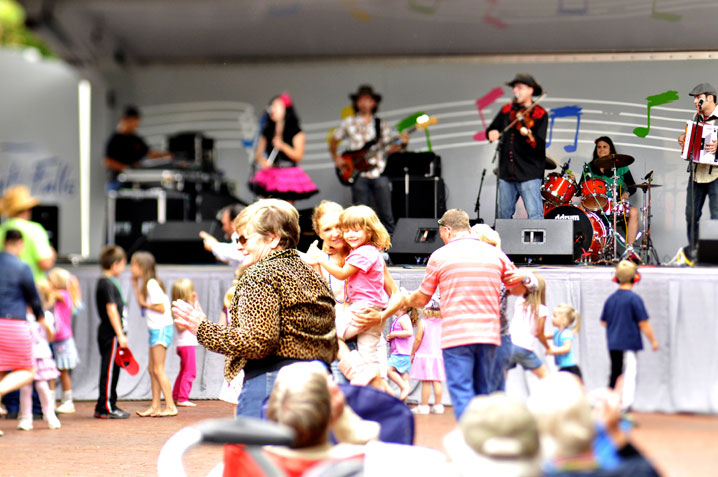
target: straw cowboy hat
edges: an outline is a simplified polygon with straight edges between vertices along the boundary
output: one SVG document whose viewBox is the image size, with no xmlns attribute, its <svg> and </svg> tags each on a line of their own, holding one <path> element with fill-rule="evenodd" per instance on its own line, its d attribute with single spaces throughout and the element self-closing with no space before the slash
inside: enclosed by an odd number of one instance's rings
<svg viewBox="0 0 718 477">
<path fill-rule="evenodd" d="M 21 212 L 31 209 L 39 204 L 39 200 L 31 196 L 28 188 L 24 184 L 6 189 L 0 201 L 0 213 L 4 216 L 14 216 Z"/>
</svg>

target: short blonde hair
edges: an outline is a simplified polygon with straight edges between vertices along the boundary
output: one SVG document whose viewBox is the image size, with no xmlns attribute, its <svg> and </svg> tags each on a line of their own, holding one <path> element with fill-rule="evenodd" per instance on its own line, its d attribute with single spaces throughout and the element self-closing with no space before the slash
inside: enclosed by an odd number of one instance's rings
<svg viewBox="0 0 718 477">
<path fill-rule="evenodd" d="M 581 320 L 581 316 L 574 307 L 565 303 L 563 303 L 558 305 L 554 308 L 553 313 L 558 315 L 566 320 L 567 327 L 571 327 L 573 324 L 573 331 L 578 332 L 580 328 Z"/>
<path fill-rule="evenodd" d="M 444 213 L 439 221 L 440 225 L 443 226 L 448 227 L 454 230 L 470 230 L 471 226 L 469 220 L 468 215 L 465 211 L 455 208 L 457 209 L 450 209 Z"/>
<path fill-rule="evenodd" d="M 223 303 L 225 308 L 229 309 L 235 293 L 235 286 L 230 286 L 225 293 Z"/>
<path fill-rule="evenodd" d="M 386 229 L 374 211 L 369 207 L 364 205 L 350 206 L 342 212 L 340 216 L 340 223 L 342 230 L 355 229 L 361 229 L 366 231 L 368 236 L 368 243 L 383 251 L 388 250 L 391 246 L 391 239 Z"/>
<path fill-rule="evenodd" d="M 58 289 L 64 290 L 68 290 L 70 286 L 71 275 L 69 271 L 59 267 L 54 267 L 48 272 L 47 277 L 48 281 L 54 287 Z"/>
<path fill-rule="evenodd" d="M 314 208 L 312 216 L 312 225 L 315 232 L 318 236 L 320 233 L 319 222 L 324 215 L 329 212 L 335 212 L 340 214 L 345 210 L 341 205 L 337 203 L 332 201 L 323 200 Z"/>
<path fill-rule="evenodd" d="M 591 408 L 581 383 L 575 375 L 565 372 L 551 374 L 537 383 L 529 396 L 527 403 L 529 408 L 536 417 L 541 437 L 550 458 L 570 457 L 579 455 L 591 449 L 592 442 L 595 435 L 595 426 L 591 414 Z"/>
<path fill-rule="evenodd" d="M 482 241 L 491 245 L 501 250 L 501 239 L 498 233 L 487 224 L 475 224 L 471 229 L 472 234 L 476 237 Z"/>
<path fill-rule="evenodd" d="M 180 299 L 186 302 L 190 303 L 193 298 L 193 294 L 195 293 L 195 289 L 192 281 L 188 278 L 183 278 L 174 281 L 172 287 L 171 293 L 171 297 L 172 301 Z"/>
<path fill-rule="evenodd" d="M 35 283 L 38 293 L 41 300 L 43 309 L 48 310 L 52 309 L 55 305 L 56 301 L 56 297 L 53 291 L 52 286 L 46 278 L 42 278 Z"/>
<path fill-rule="evenodd" d="M 615 275 L 617 280 L 619 284 L 623 284 L 632 282 L 637 273 L 638 269 L 636 264 L 628 260 L 621 260 L 617 265 Z"/>
<path fill-rule="evenodd" d="M 279 249 L 296 248 L 299 240 L 300 229 L 299 224 L 299 214 L 295 207 L 284 200 L 276 199 L 262 199 L 253 203 L 241 211 L 233 223 L 236 231 L 241 234 L 248 228 L 265 237 L 275 235 L 279 237 Z"/>
<path fill-rule="evenodd" d="M 314 446 L 326 442 L 332 413 L 330 396 L 327 379 L 328 374 L 323 365 L 315 361 L 294 363 L 282 368 L 278 374 L 268 401 L 266 414 L 268 419 L 290 427 L 295 431 L 294 448 L 300 448 Z"/>
</svg>

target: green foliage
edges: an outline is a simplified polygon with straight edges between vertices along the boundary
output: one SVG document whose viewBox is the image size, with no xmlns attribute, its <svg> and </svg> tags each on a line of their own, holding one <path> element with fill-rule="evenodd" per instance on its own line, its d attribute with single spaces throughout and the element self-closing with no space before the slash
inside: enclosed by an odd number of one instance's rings
<svg viewBox="0 0 718 477">
<path fill-rule="evenodd" d="M 14 0 L 0 0 L 0 45 L 9 46 L 23 46 L 36 48 L 44 57 L 53 57 L 55 56 L 47 45 L 36 35 L 25 27 L 25 12 L 21 5 Z"/>
</svg>

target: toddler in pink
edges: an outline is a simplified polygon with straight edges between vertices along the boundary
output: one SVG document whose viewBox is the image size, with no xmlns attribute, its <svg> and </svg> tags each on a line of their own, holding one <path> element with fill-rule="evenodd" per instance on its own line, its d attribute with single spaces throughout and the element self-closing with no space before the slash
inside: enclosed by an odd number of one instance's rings
<svg viewBox="0 0 718 477">
<path fill-rule="evenodd" d="M 198 344 L 196 336 L 175 320 L 175 325 L 178 331 L 176 345 L 177 354 L 180 358 L 180 370 L 175 381 L 172 392 L 173 398 L 177 406 L 190 407 L 196 406 L 196 404 L 189 401 L 189 398 L 193 383 L 196 377 L 196 348 Z M 182 300 L 194 304 L 195 308 L 200 308 L 196 293 L 192 282 L 188 277 L 174 282 L 172 288 L 172 303 L 176 300 Z"/>
</svg>

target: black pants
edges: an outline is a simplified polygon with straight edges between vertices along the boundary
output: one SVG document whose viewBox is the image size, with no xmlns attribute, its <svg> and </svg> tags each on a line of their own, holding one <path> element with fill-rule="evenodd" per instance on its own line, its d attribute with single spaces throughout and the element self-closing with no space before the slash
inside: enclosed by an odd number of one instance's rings
<svg viewBox="0 0 718 477">
<path fill-rule="evenodd" d="M 615 385 L 618 378 L 623 372 L 624 350 L 609 350 L 610 359 L 611 363 L 611 372 L 609 380 L 609 388 L 615 388 Z"/>
<path fill-rule="evenodd" d="M 98 344 L 101 356 L 100 374 L 99 381 L 99 395 L 95 410 L 95 412 L 105 413 L 109 413 L 116 409 L 117 394 L 116 389 L 118 381 L 120 368 L 115 361 L 117 350 L 117 339 L 115 335 L 109 338 L 103 338 L 98 336 Z"/>
<path fill-rule="evenodd" d="M 571 366 L 563 367 L 559 369 L 560 370 L 558 371 L 571 373 L 575 375 L 580 379 L 582 380 L 582 374 L 580 369 L 578 365 L 573 365 Z"/>
</svg>

